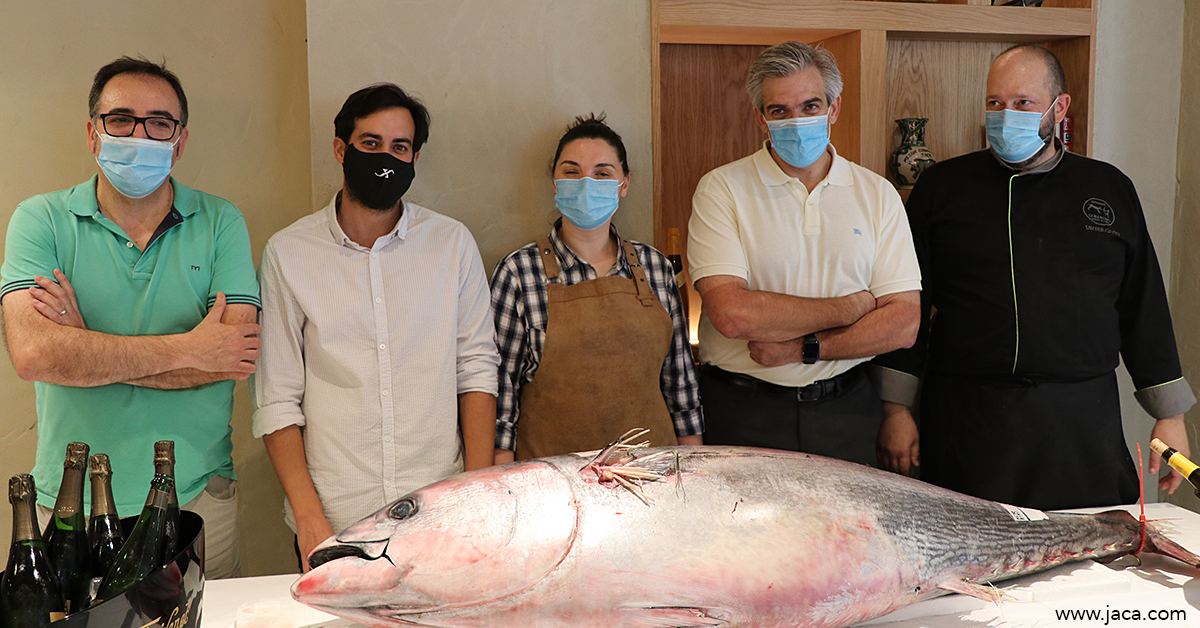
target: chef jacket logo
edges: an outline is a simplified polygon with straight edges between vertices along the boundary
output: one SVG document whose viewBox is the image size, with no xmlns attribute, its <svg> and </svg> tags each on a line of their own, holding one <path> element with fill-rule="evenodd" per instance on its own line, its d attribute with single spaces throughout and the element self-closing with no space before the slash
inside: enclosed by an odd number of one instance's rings
<svg viewBox="0 0 1200 628">
<path fill-rule="evenodd" d="M 1083 212 L 1088 219 L 1094 224 L 1105 227 L 1110 226 L 1115 222 L 1115 212 L 1107 202 L 1101 199 L 1091 198 L 1084 203 L 1083 208 Z"/>
</svg>

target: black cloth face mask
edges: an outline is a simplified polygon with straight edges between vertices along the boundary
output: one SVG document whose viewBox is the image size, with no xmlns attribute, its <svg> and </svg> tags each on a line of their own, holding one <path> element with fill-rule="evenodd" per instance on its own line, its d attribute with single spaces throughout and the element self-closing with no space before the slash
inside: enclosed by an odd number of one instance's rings
<svg viewBox="0 0 1200 628">
<path fill-rule="evenodd" d="M 415 176 L 414 163 L 403 161 L 387 152 L 373 153 L 362 152 L 351 144 L 347 144 L 343 162 L 343 171 L 347 185 L 353 197 L 371 209 L 384 210 L 392 208 L 409 188 Z"/>
</svg>

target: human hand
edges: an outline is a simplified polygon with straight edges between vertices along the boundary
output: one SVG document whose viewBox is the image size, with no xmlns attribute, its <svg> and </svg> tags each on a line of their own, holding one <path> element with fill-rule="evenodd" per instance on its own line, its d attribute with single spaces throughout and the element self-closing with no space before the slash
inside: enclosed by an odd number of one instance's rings
<svg viewBox="0 0 1200 628">
<path fill-rule="evenodd" d="M 903 475 L 909 475 L 912 467 L 919 466 L 919 432 L 909 407 L 898 403 L 884 402 L 884 414 L 877 439 L 877 456 L 882 468 Z"/>
<path fill-rule="evenodd" d="M 208 372 L 231 372 L 247 374 L 255 373 L 256 367 L 254 363 L 258 358 L 261 341 L 257 336 L 260 332 L 260 326 L 254 323 L 226 324 L 221 322 L 226 306 L 226 296 L 219 292 L 213 306 L 205 317 L 192 331 L 185 334 L 187 344 L 184 350 L 189 367 Z"/>
<path fill-rule="evenodd" d="M 1151 432 L 1151 440 L 1157 438 L 1186 458 L 1190 458 L 1191 454 L 1184 415 L 1180 414 L 1175 416 L 1157 420 Z M 1172 468 L 1170 473 L 1160 478 L 1158 485 L 1160 490 L 1164 490 L 1171 494 L 1175 491 L 1184 480 L 1183 476 L 1177 471 Z M 1164 462 L 1160 456 L 1151 452 L 1149 472 L 1153 475 L 1158 473 Z"/>
<path fill-rule="evenodd" d="M 311 570 L 308 559 L 314 548 L 333 535 L 334 532 L 322 513 L 304 521 L 297 519 L 297 542 L 300 551 L 302 572 L 306 573 Z"/>
<path fill-rule="evenodd" d="M 55 323 L 61 325 L 86 330 L 87 328 L 79 309 L 75 292 L 65 274 L 59 269 L 53 269 L 54 280 L 41 276 L 35 276 L 34 280 L 38 287 L 30 287 L 29 293 L 33 299 L 33 307 L 46 318 Z"/>
<path fill-rule="evenodd" d="M 755 362 L 764 366 L 778 366 L 791 363 L 802 362 L 803 356 L 803 337 L 791 340 L 778 342 L 768 342 L 752 341 L 748 342 L 751 357 Z"/>
</svg>

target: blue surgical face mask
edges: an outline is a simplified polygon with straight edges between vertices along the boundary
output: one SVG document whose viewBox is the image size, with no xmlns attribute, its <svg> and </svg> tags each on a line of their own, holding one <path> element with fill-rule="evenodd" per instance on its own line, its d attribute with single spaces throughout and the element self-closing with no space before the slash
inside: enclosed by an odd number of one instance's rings
<svg viewBox="0 0 1200 628">
<path fill-rule="evenodd" d="M 796 168 L 806 168 L 814 164 L 824 152 L 829 142 L 828 115 L 822 115 L 779 120 L 768 120 L 767 124 L 771 137 L 771 146 L 783 161 Z"/>
<path fill-rule="evenodd" d="M 1002 161 L 1013 164 L 1028 160 L 1040 151 L 1051 138 L 1042 138 L 1040 131 L 1042 120 L 1054 107 L 1053 102 L 1049 109 L 1044 113 L 1020 111 L 1007 109 L 1000 111 L 986 111 L 985 116 L 985 125 L 986 133 L 991 150 Z"/>
<path fill-rule="evenodd" d="M 598 180 L 587 177 L 579 179 L 555 179 L 555 200 L 557 208 L 567 220 L 582 230 L 593 230 L 605 224 L 618 209 L 620 182 L 612 179 Z"/>
<path fill-rule="evenodd" d="M 175 146 L 178 141 L 169 142 L 130 137 L 115 137 L 102 133 L 98 133 L 101 145 L 96 161 L 108 180 L 122 195 L 134 199 L 144 198 L 160 187 L 170 174 Z"/>
</svg>

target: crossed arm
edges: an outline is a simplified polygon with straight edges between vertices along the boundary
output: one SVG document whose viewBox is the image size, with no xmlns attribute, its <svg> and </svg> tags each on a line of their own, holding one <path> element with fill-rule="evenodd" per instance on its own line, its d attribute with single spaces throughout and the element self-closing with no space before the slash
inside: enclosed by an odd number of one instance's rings
<svg viewBox="0 0 1200 628">
<path fill-rule="evenodd" d="M 724 275 L 702 278 L 696 282 L 710 320 L 716 329 L 726 337 L 748 341 L 752 359 L 768 367 L 802 361 L 803 336 L 814 332 L 821 344 L 821 360 L 849 359 L 874 356 L 911 345 L 915 342 L 919 319 L 919 291 L 908 291 L 876 297 L 865 291 L 834 298 L 807 298 L 749 289 L 746 281 L 738 277 Z"/>
<path fill-rule="evenodd" d="M 259 345 L 256 306 L 244 304 L 226 305 L 224 295 L 220 294 L 205 318 L 191 331 L 179 334 L 154 336 L 119 336 L 88 330 L 79 312 L 73 289 L 63 273 L 55 270 L 56 283 L 44 277 L 35 278 L 40 287 L 8 293 L 2 300 L 6 339 L 16 372 L 22 379 L 79 387 L 92 387 L 118 383 L 166 389 L 185 388 L 222 380 L 247 378 L 254 371 Z"/>
</svg>

